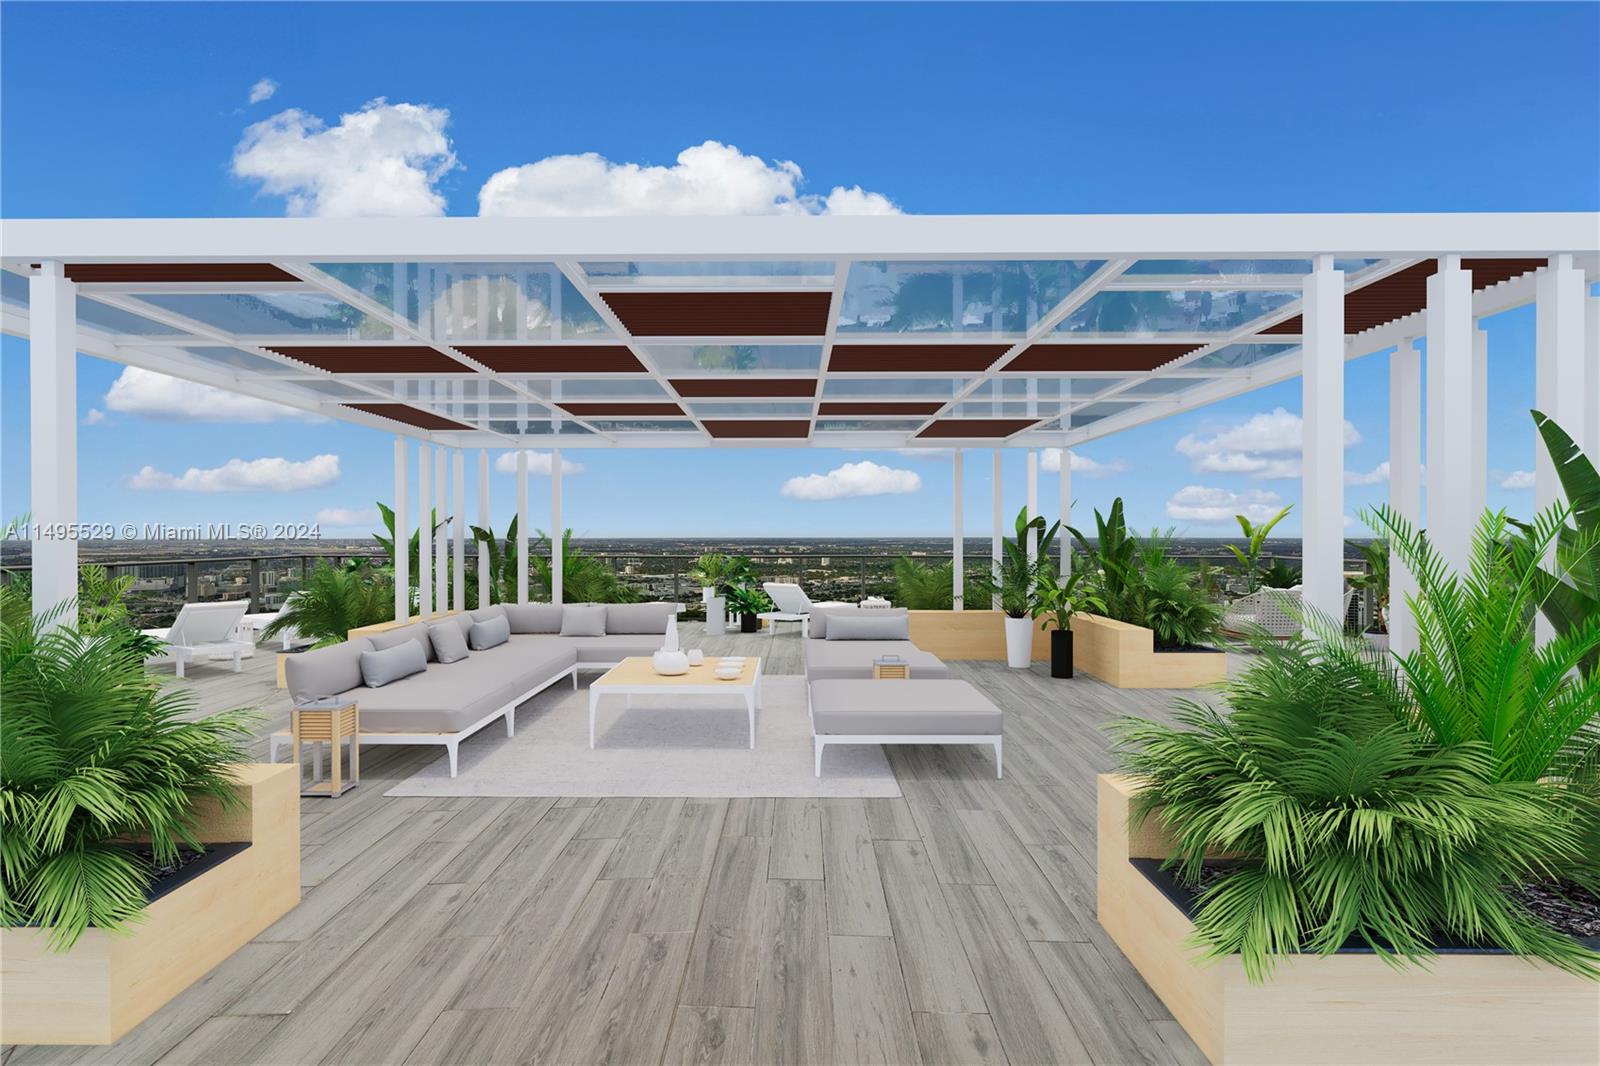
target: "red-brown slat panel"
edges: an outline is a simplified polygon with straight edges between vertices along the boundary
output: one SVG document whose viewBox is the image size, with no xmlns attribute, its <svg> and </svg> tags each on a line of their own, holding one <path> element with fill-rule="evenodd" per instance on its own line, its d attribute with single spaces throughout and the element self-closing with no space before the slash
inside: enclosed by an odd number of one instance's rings
<svg viewBox="0 0 1600 1066">
<path fill-rule="evenodd" d="M 349 408 L 398 422 L 429 430 L 460 430 L 474 428 L 464 424 L 403 404 L 393 403 L 362 403 L 343 405 Z"/>
<path fill-rule="evenodd" d="M 685 378 L 671 379 L 671 384 L 680 396 L 699 398 L 713 397 L 762 398 L 785 398 L 798 397 L 809 398 L 815 395 L 817 384 L 815 379 L 783 379 L 746 377 L 742 378 Z"/>
<path fill-rule="evenodd" d="M 926 344 L 906 345 L 836 344 L 832 348 L 828 365 L 830 373 L 877 373 L 912 371 L 957 373 L 962 372 L 979 372 L 987 369 L 1012 346 L 1005 344 L 954 344 L 942 345 Z"/>
<path fill-rule="evenodd" d="M 1427 279 L 1437 272 L 1437 260 L 1427 260 L 1388 276 L 1378 279 L 1347 294 L 1345 298 L 1345 334 L 1350 335 L 1364 332 L 1424 310 L 1427 302 Z M 1500 259 L 1464 258 L 1461 265 L 1471 273 L 1474 292 L 1546 266 L 1546 259 Z M 1269 336 L 1303 333 L 1303 319 L 1298 315 L 1261 331 Z"/>
<path fill-rule="evenodd" d="M 944 405 L 940 402 L 900 401 L 830 401 L 819 404 L 819 416 L 895 415 L 910 415 L 925 416 L 934 414 Z"/>
<path fill-rule="evenodd" d="M 299 283 L 300 279 L 269 263 L 91 263 L 65 265 L 64 272 L 69 280 L 82 283 Z"/>
<path fill-rule="evenodd" d="M 1040 343 L 1031 345 L 1003 368 L 1003 372 L 1019 372 L 1150 371 L 1201 347 L 1193 344 L 1056 344 Z"/>
<path fill-rule="evenodd" d="M 820 336 L 826 332 L 831 293 L 824 292 L 608 292 L 601 297 L 634 336 Z"/>
<path fill-rule="evenodd" d="M 954 418 L 936 420 L 917 435 L 923 438 L 1001 438 L 1009 436 L 1036 424 L 1040 419 L 1003 419 Z"/>
<path fill-rule="evenodd" d="M 643 373 L 646 369 L 626 346 L 588 346 L 566 345 L 520 346 L 456 345 L 455 349 L 500 373 L 552 374 L 575 373 Z"/>
<path fill-rule="evenodd" d="M 805 420 L 703 420 L 702 424 L 713 437 L 728 439 L 751 439 L 806 438 L 809 432 L 809 422 Z"/>
<path fill-rule="evenodd" d="M 384 374 L 473 374 L 471 368 L 430 347 L 418 346 L 288 346 L 269 349 L 286 357 L 333 373 L 354 374 L 361 373 Z"/>
<path fill-rule="evenodd" d="M 581 417 L 635 417 L 652 416 L 683 417 L 684 413 L 678 405 L 670 402 L 581 402 L 558 404 L 561 408 L 571 414 Z"/>
</svg>

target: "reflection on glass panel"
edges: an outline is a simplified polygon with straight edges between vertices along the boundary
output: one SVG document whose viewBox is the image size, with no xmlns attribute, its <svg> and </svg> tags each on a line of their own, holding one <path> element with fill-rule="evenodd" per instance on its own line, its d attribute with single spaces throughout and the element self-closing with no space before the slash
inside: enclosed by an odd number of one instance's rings
<svg viewBox="0 0 1600 1066">
<path fill-rule="evenodd" d="M 189 356 L 213 367 L 268 376 L 283 376 L 307 373 L 305 369 L 288 365 L 239 349 L 219 346 L 184 349 Z"/>
<path fill-rule="evenodd" d="M 825 419 L 817 420 L 815 428 L 817 433 L 840 432 L 885 432 L 908 433 L 917 431 L 924 424 L 924 420 L 890 419 L 871 420 L 863 419 Z"/>
<path fill-rule="evenodd" d="M 602 289 L 628 286 L 647 287 L 723 287 L 747 285 L 758 288 L 777 285 L 826 287 L 832 284 L 836 266 L 830 261 L 610 261 L 580 263 L 581 267 L 593 285 Z"/>
<path fill-rule="evenodd" d="M 337 299 L 318 293 L 260 293 L 148 294 L 139 298 L 145 302 L 231 334 L 245 336 L 306 336 L 387 339 L 393 336 L 392 327 Z"/>
<path fill-rule="evenodd" d="M 1036 401 L 965 401 L 954 406 L 953 417 L 999 418 L 1053 417 L 1061 412 L 1062 404 L 1056 400 Z"/>
<path fill-rule="evenodd" d="M 1158 334 L 1166 331 L 1183 333 L 1220 331 L 1236 328 L 1298 299 L 1298 292 L 1235 290 L 1170 290 L 1166 291 L 1124 291 L 1104 292 L 1092 298 L 1057 327 L 1057 332 L 1096 334 Z"/>
<path fill-rule="evenodd" d="M 537 396 L 567 400 L 590 399 L 615 399 L 646 400 L 663 399 L 667 397 L 666 391 L 652 379 L 608 379 L 579 379 L 571 380 L 531 379 L 523 381 Z"/>
<path fill-rule="evenodd" d="M 822 350 L 821 345 L 653 345 L 648 347 L 648 353 L 662 371 L 673 373 L 699 371 L 711 371 L 721 374 L 766 371 L 815 371 L 820 366 Z"/>
<path fill-rule="evenodd" d="M 148 336 L 176 335 L 185 332 L 175 328 L 96 301 L 80 293 L 77 303 L 76 319 L 79 324 L 109 333 Z"/>
<path fill-rule="evenodd" d="M 1136 409 L 1138 405 L 1107 402 L 1092 404 L 1071 414 L 1070 418 L 1072 429 L 1091 424 L 1111 415 L 1119 414 Z"/>
<path fill-rule="evenodd" d="M 1213 277 L 1220 281 L 1253 279 L 1265 277 L 1307 275 L 1314 267 L 1311 259 L 1250 260 L 1246 259 L 1180 260 L 1151 259 L 1138 261 L 1124 272 L 1124 276 L 1184 276 L 1189 275 Z M 1335 269 L 1351 273 L 1367 268 L 1381 261 L 1377 259 L 1335 259 Z"/>
<path fill-rule="evenodd" d="M 699 418 L 750 417 L 808 417 L 813 409 L 811 403 L 757 402 L 714 403 L 696 402 L 689 405 L 692 412 Z"/>
<path fill-rule="evenodd" d="M 659 432 L 697 432 L 694 422 L 686 420 L 658 420 L 642 419 L 628 420 L 594 419 L 585 419 L 594 429 L 602 433 Z"/>
<path fill-rule="evenodd" d="M 824 383 L 822 396 L 826 399 L 950 398 L 967 383 L 964 379 L 926 378 L 896 378 L 880 379 L 845 377 L 829 377 Z"/>
<path fill-rule="evenodd" d="M 1005 261 L 997 262 L 858 262 L 851 265 L 838 323 L 840 333 L 879 332 L 982 333 L 992 335 L 1018 335 L 1030 328 L 1103 264 L 1099 261 Z"/>
<path fill-rule="evenodd" d="M 1295 350 L 1299 346 L 1292 344 L 1245 344 L 1230 345 L 1185 364 L 1185 369 L 1207 370 L 1212 369 L 1232 369 L 1250 366 L 1263 360 Z"/>
<path fill-rule="evenodd" d="M 529 339 L 534 340 L 592 338 L 610 334 L 597 312 L 553 264 L 545 263 L 318 263 L 317 267 L 337 280 L 390 309 L 395 310 L 433 339 L 454 342 Z"/>
<path fill-rule="evenodd" d="M 1013 377 L 990 380 L 981 384 L 968 395 L 969 400 L 1002 399 L 1082 399 L 1090 397 L 1125 380 L 1120 378 L 1042 378 Z"/>
<path fill-rule="evenodd" d="M 1128 397 L 1141 398 L 1167 396 L 1212 379 L 1177 378 L 1171 377 L 1156 377 L 1136 384 L 1118 394 L 1116 398 Z"/>
<path fill-rule="evenodd" d="M 30 294 L 30 285 L 28 277 L 9 271 L 0 271 L 0 300 L 26 308 L 29 304 Z"/>
<path fill-rule="evenodd" d="M 371 391 L 338 381 L 331 378 L 297 380 L 293 383 L 295 387 L 309 391 L 325 398 L 343 401 L 370 402 L 386 402 L 384 397 L 374 395 Z"/>
</svg>

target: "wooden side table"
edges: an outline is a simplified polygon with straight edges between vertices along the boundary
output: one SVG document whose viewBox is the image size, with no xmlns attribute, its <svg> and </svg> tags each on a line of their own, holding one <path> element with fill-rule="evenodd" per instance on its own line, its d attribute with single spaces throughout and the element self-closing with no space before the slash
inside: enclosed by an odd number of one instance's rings
<svg viewBox="0 0 1600 1066">
<path fill-rule="evenodd" d="M 905 680 L 910 678 L 910 668 L 908 662 L 890 662 L 876 661 L 873 665 L 873 679 L 882 679 Z"/>
<path fill-rule="evenodd" d="M 301 741 L 316 744 L 327 742 L 330 747 L 330 776 L 325 782 L 315 773 L 311 784 L 301 791 L 302 796 L 337 797 L 359 784 L 359 726 L 358 707 L 354 702 L 335 706 L 295 707 L 291 713 L 291 732 L 294 760 L 297 767 L 301 765 Z M 346 782 L 342 776 L 341 746 L 347 738 L 349 742 L 350 779 Z"/>
</svg>

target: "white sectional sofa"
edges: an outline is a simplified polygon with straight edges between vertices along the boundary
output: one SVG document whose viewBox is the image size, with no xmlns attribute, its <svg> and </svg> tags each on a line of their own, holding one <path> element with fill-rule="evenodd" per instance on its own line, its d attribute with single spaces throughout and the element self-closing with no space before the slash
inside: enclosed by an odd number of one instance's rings
<svg viewBox="0 0 1600 1066">
<path fill-rule="evenodd" d="M 428 622 L 420 621 L 375 635 L 287 657 L 284 679 L 296 705 L 329 696 L 358 704 L 362 744 L 436 744 L 446 747 L 452 776 L 456 775 L 459 742 L 496 720 L 504 720 L 507 736 L 514 735 L 516 706 L 568 676 L 576 687 L 578 670 L 604 671 L 629 656 L 649 655 L 661 648 L 666 630 L 682 605 L 670 603 L 596 605 L 497 605 Z M 466 637 L 474 623 L 506 618 L 511 636 L 499 646 L 469 652 L 462 661 L 438 662 L 429 626 L 456 625 Z M 423 671 L 373 688 L 363 681 L 361 654 L 394 648 L 408 640 L 421 644 L 427 665 Z"/>
</svg>

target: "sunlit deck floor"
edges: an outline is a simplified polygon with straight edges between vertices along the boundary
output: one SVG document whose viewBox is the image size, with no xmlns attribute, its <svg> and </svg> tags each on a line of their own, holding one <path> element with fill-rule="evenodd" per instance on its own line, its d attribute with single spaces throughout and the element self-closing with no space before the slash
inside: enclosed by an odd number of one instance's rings
<svg viewBox="0 0 1600 1066">
<path fill-rule="evenodd" d="M 299 907 L 111 1048 L 14 1048 L 5 1066 L 39 1063 L 782 1063 L 1203 1063 L 1197 1049 L 1099 928 L 1094 917 L 1094 774 L 1108 767 L 1102 723 L 1124 712 L 1163 717 L 1177 694 L 1121 692 L 1086 677 L 1054 682 L 1040 663 L 1024 673 L 993 663 L 952 665 L 1007 710 L 1006 779 L 996 782 L 986 749 L 890 748 L 904 799 L 389 799 L 384 790 L 442 754 L 438 748 L 368 748 L 361 786 L 340 799 L 303 801 L 303 899 Z M 188 682 L 205 711 L 250 704 L 269 713 L 269 730 L 284 727 L 289 704 L 274 686 L 274 656 L 265 648 L 236 676 L 224 666 L 195 669 Z M 768 673 L 800 673 L 799 637 L 785 634 L 694 639 L 711 653 L 763 654 Z M 661 896 L 672 896 L 689 920 L 645 921 Z"/>
</svg>

